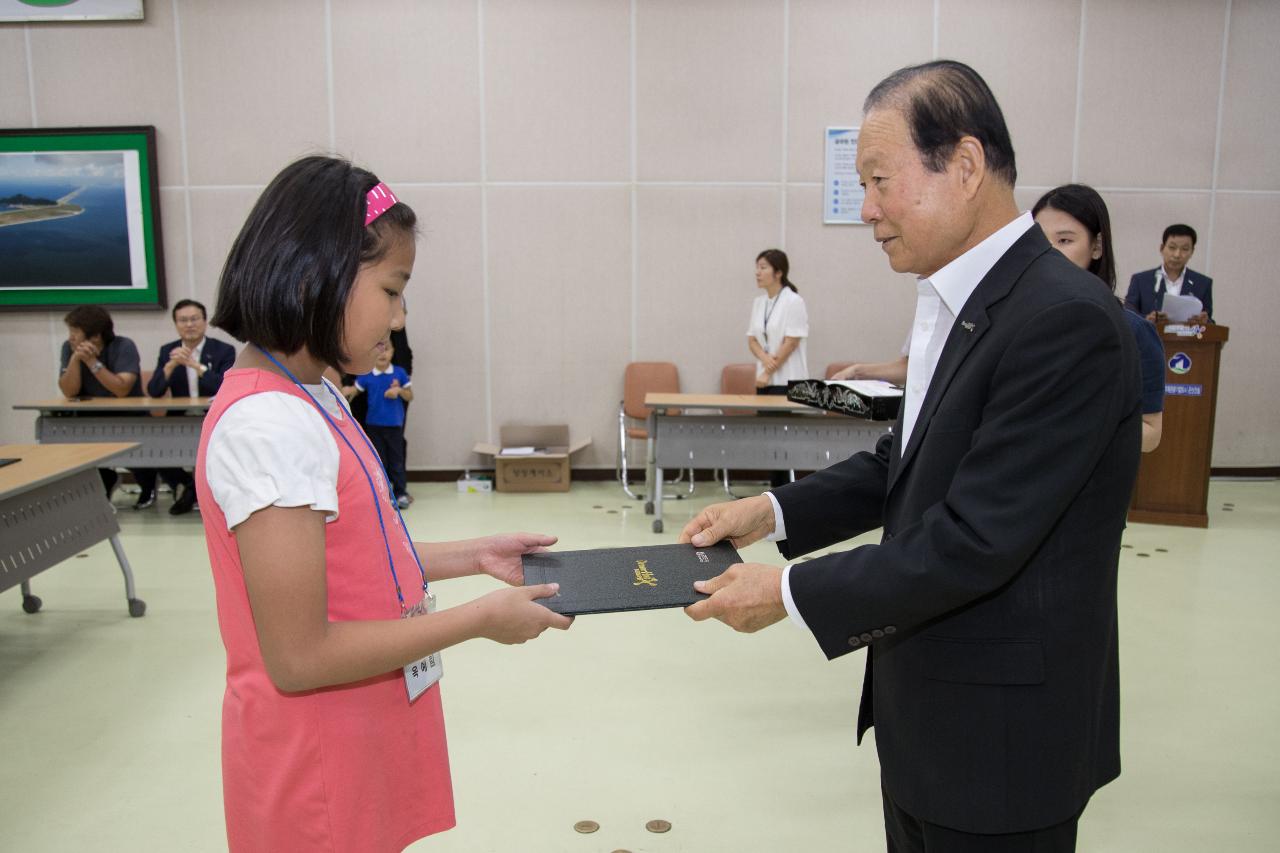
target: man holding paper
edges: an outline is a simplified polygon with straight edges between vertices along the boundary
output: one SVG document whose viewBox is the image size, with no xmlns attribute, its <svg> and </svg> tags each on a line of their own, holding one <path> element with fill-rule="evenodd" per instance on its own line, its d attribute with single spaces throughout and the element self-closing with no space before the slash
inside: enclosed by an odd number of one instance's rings
<svg viewBox="0 0 1280 853">
<path fill-rule="evenodd" d="M 1191 225 L 1175 224 L 1167 227 L 1163 233 L 1161 246 L 1162 266 L 1133 274 L 1125 299 L 1126 304 L 1158 326 L 1168 322 L 1213 323 L 1212 278 L 1189 269 L 1187 265 L 1195 250 L 1197 235 Z M 1199 311 L 1191 300 L 1199 302 Z"/>
<path fill-rule="evenodd" d="M 707 507 L 680 536 L 701 548 L 728 537 L 738 548 L 769 537 L 789 560 L 883 526 L 883 541 L 786 567 L 742 563 L 696 588 L 712 596 L 686 609 L 693 619 L 716 618 L 741 631 L 755 631 L 787 618 L 810 632 L 829 659 L 866 647 L 868 660 L 857 732 L 875 725 L 888 844 L 890 851 L 1074 850 L 1078 818 L 1094 791 L 1119 774 L 1119 704 L 1116 583 L 1120 538 L 1138 465 L 1141 421 L 1136 347 L 1116 301 L 1058 252 L 1014 201 L 1015 157 L 1000 107 L 980 75 L 964 64 L 942 61 L 895 71 L 867 96 L 856 164 L 867 194 L 862 213 L 895 271 L 916 273 L 918 294 L 904 400 L 894 433 L 867 452 L 761 496 Z"/>
</svg>

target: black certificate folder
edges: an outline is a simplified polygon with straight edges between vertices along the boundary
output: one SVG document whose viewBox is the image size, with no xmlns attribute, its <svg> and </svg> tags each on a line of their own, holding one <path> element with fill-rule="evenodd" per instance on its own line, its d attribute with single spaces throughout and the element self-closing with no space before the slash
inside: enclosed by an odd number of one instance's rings
<svg viewBox="0 0 1280 853">
<path fill-rule="evenodd" d="M 694 590 L 693 581 L 713 578 L 741 560 L 736 550 L 727 541 L 701 549 L 688 544 L 665 545 L 528 554 L 522 557 L 525 585 L 560 583 L 559 595 L 537 600 L 555 612 L 573 615 L 664 608 L 683 607 L 708 597 Z"/>
</svg>

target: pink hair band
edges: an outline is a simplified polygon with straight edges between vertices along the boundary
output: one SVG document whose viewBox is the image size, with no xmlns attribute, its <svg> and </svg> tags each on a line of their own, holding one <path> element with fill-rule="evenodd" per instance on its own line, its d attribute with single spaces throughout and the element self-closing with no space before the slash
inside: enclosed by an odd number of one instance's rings
<svg viewBox="0 0 1280 853">
<path fill-rule="evenodd" d="M 366 227 L 398 202 L 397 197 L 384 183 L 380 182 L 367 192 L 366 199 L 367 203 L 365 221 L 364 223 Z"/>
</svg>

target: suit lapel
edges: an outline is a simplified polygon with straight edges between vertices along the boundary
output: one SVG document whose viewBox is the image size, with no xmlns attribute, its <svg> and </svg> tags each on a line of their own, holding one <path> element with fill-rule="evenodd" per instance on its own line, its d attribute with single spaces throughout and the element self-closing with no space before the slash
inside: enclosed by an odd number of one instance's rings
<svg viewBox="0 0 1280 853">
<path fill-rule="evenodd" d="M 893 487 L 901 473 L 905 470 L 927 433 L 929 424 L 940 402 L 965 359 L 991 326 L 987 308 L 1006 296 L 1031 262 L 1050 248 L 1041 228 L 1033 226 L 1013 244 L 984 277 L 958 314 L 944 346 L 910 437 L 905 446 L 901 447 L 901 416 L 895 433 L 894 448 L 901 448 L 901 461 L 890 473 L 889 490 Z"/>
</svg>

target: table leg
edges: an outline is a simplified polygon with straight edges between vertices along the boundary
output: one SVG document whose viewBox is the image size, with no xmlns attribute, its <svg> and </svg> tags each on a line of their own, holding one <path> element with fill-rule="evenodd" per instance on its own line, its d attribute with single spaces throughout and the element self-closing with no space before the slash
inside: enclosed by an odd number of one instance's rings
<svg viewBox="0 0 1280 853">
<path fill-rule="evenodd" d="M 653 507 L 654 519 L 652 523 L 652 529 L 654 533 L 659 533 L 663 532 L 663 511 L 662 507 L 663 493 L 662 485 L 663 481 L 663 469 L 659 466 L 655 464 L 653 469 L 654 473 L 654 478 L 653 482 L 657 489 L 653 493 Z"/>
<path fill-rule="evenodd" d="M 134 617 L 140 617 L 145 614 L 146 606 L 145 602 L 137 598 L 135 589 L 134 580 L 130 565 L 118 535 L 112 535 L 109 540 L 124 577 L 129 614 Z"/>
<path fill-rule="evenodd" d="M 653 514 L 654 510 L 655 500 L 661 497 L 662 480 L 660 474 L 656 479 L 654 473 L 656 457 L 656 434 L 657 412 L 654 408 L 648 416 L 646 445 L 645 502 L 645 514 Z"/>
</svg>

